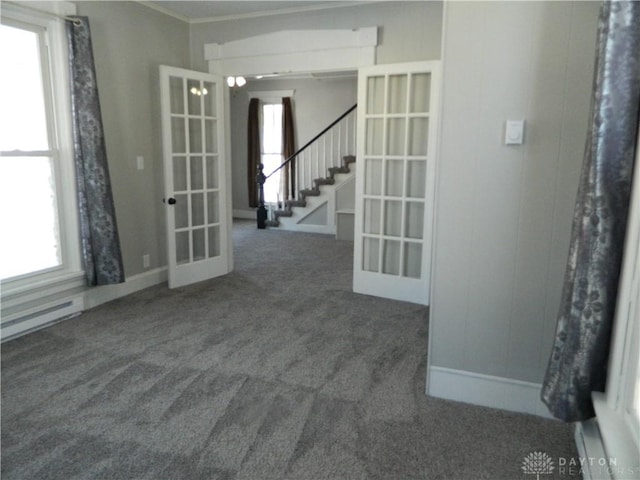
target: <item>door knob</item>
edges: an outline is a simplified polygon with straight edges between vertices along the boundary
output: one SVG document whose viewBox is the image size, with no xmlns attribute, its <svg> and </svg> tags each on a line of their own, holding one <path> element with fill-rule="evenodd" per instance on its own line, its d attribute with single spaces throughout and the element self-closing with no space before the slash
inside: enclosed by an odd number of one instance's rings
<svg viewBox="0 0 640 480">
<path fill-rule="evenodd" d="M 177 204 L 176 203 L 176 199 L 172 197 L 168 199 L 168 204 L 171 205 Z"/>
</svg>

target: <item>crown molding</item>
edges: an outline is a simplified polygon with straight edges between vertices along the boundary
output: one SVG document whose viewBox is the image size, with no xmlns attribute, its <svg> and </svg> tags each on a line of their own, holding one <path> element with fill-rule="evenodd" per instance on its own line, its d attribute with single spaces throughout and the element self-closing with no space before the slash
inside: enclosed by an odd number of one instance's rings
<svg viewBox="0 0 640 480">
<path fill-rule="evenodd" d="M 299 7 L 292 7 L 274 10 L 269 10 L 246 13 L 242 14 L 226 15 L 198 18 L 191 18 L 178 14 L 155 3 L 143 0 L 136 0 L 136 2 L 149 8 L 182 21 L 191 25 L 196 24 L 211 23 L 236 20 L 248 19 L 307 12 L 366 5 L 374 3 L 379 3 L 385 0 L 368 0 L 346 1 L 329 1 L 322 5 L 314 5 Z"/>
<path fill-rule="evenodd" d="M 142 0 L 135 0 L 135 2 L 148 8 L 163 14 L 182 21 L 188 24 L 191 24 L 191 19 L 185 16 L 176 13 L 170 10 L 148 1 Z"/>
</svg>

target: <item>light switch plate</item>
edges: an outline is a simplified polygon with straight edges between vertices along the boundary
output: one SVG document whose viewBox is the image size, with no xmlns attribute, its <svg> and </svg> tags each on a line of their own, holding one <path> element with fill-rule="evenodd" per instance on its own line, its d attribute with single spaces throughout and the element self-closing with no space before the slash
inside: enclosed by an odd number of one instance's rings
<svg viewBox="0 0 640 480">
<path fill-rule="evenodd" d="M 524 120 L 507 120 L 505 130 L 505 145 L 519 145 L 523 144 L 524 140 Z"/>
<path fill-rule="evenodd" d="M 142 156 L 137 156 L 136 159 L 137 165 L 137 169 L 139 170 L 143 170 L 144 168 L 144 157 Z"/>
</svg>

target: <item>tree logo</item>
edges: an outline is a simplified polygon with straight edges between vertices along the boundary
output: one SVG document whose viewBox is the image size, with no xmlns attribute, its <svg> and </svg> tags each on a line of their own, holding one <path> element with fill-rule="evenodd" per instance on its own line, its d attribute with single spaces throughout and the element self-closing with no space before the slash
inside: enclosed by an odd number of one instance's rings
<svg viewBox="0 0 640 480">
<path fill-rule="evenodd" d="M 536 474 L 536 480 L 540 480 L 540 475 L 551 474 L 555 468 L 551 457 L 544 452 L 530 452 L 523 460 L 521 468 L 525 474 Z"/>
</svg>

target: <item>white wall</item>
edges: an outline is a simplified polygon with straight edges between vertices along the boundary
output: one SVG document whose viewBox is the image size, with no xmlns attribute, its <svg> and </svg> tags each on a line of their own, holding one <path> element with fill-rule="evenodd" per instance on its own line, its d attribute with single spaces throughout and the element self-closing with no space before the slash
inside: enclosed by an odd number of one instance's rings
<svg viewBox="0 0 640 480">
<path fill-rule="evenodd" d="M 435 250 L 430 335 L 430 366 L 535 383 L 542 382 L 554 332 L 567 254 L 574 201 L 586 138 L 599 4 L 594 2 L 450 2 L 445 9 L 443 118 L 438 173 Z M 502 142 L 504 123 L 508 119 L 526 119 L 525 143 L 521 146 L 505 146 Z"/>
<path fill-rule="evenodd" d="M 187 68 L 189 64 L 189 28 L 187 24 L 134 2 L 77 2 L 78 14 L 88 16 L 90 21 L 96 69 L 105 133 L 107 151 L 126 277 L 143 273 L 142 255 L 150 254 L 150 270 L 166 265 L 166 250 L 162 171 L 162 147 L 160 117 L 159 65 L 164 64 Z M 144 157 L 144 170 L 137 170 L 136 158 L 139 154 Z"/>
</svg>

